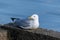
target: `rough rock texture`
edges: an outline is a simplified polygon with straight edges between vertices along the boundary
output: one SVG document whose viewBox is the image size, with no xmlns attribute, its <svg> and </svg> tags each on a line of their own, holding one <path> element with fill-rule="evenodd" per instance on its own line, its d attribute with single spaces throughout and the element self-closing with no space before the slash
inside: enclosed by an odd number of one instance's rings
<svg viewBox="0 0 60 40">
<path fill-rule="evenodd" d="M 60 35 L 60 32 L 57 32 L 48 30 L 48 31 L 45 29 L 40 28 L 35 30 L 25 30 L 18 28 L 11 24 L 7 25 L 0 25 L 0 40 L 60 40 L 60 36 L 57 36 L 59 34 Z M 50 35 L 49 36 L 49 34 L 50 34 Z"/>
<path fill-rule="evenodd" d="M 9 38 L 12 38 L 9 40 L 60 40 L 59 38 L 52 37 L 47 35 L 40 34 L 32 33 L 25 31 L 19 30 L 21 31 L 17 31 L 13 30 L 15 31 L 10 31 L 9 34 L 10 34 Z"/>
<path fill-rule="evenodd" d="M 8 40 L 7 35 L 7 30 L 0 29 L 0 40 Z"/>
</svg>

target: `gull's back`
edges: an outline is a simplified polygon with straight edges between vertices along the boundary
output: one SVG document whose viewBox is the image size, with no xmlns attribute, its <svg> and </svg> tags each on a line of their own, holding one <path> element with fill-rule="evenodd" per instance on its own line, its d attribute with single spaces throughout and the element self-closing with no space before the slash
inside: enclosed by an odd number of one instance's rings
<svg viewBox="0 0 60 40">
<path fill-rule="evenodd" d="M 28 27 L 30 26 L 30 20 L 26 19 L 19 19 L 19 18 L 15 20 L 15 24 L 19 26 Z"/>
</svg>

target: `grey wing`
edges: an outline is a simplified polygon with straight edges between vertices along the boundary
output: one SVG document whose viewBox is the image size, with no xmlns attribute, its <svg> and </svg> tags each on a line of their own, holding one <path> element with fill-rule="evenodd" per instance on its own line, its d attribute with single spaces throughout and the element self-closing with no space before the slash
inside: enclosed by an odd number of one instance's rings
<svg viewBox="0 0 60 40">
<path fill-rule="evenodd" d="M 15 23 L 19 26 L 27 27 L 30 26 L 29 20 L 26 20 L 16 19 Z"/>
</svg>

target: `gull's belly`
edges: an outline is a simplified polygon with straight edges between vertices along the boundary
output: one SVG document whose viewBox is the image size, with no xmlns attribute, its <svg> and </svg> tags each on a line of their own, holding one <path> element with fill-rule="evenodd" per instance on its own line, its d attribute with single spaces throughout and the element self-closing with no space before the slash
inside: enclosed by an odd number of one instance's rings
<svg viewBox="0 0 60 40">
<path fill-rule="evenodd" d="M 31 27 L 34 29 L 38 28 L 39 26 L 39 24 L 35 24 Z"/>
</svg>

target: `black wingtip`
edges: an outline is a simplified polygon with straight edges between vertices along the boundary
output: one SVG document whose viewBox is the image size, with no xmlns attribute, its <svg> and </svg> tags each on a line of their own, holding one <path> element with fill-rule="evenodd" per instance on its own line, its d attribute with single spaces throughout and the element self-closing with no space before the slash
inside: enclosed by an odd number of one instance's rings
<svg viewBox="0 0 60 40">
<path fill-rule="evenodd" d="M 12 22 L 13 21 L 17 18 L 11 18 Z"/>
</svg>

